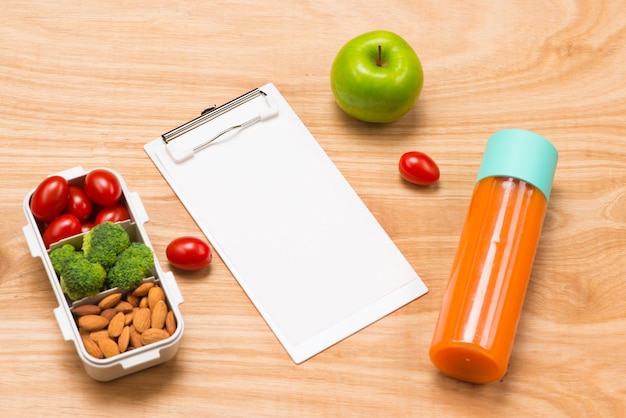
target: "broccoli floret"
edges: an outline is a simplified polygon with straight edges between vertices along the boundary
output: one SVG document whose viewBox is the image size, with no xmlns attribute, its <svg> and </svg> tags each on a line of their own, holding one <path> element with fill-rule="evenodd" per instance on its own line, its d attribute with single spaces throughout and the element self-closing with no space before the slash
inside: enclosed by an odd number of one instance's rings
<svg viewBox="0 0 626 418">
<path fill-rule="evenodd" d="M 151 275 L 151 269 L 154 264 L 154 258 L 152 250 L 143 243 L 134 242 L 119 255 L 116 262 L 108 272 L 106 282 L 106 286 L 109 288 L 117 287 L 121 289 L 129 290 L 134 288 L 141 284 L 142 280 Z"/>
<path fill-rule="evenodd" d="M 57 248 L 50 252 L 49 256 L 52 263 L 54 270 L 59 276 L 63 267 L 64 266 L 72 262 L 76 258 L 82 256 L 81 252 L 77 252 L 74 246 L 70 244 L 65 244 L 61 247 Z"/>
<path fill-rule="evenodd" d="M 88 232 L 84 234 L 82 249 L 87 260 L 99 264 L 107 270 L 111 268 L 115 263 L 118 255 L 130 246 L 130 238 L 128 234 L 120 224 L 109 222 L 105 222 L 95 226 Z"/>
<path fill-rule="evenodd" d="M 50 254 L 50 258 L 57 274 L 60 276 L 60 286 L 64 293 L 73 301 L 92 296 L 98 293 L 103 287 L 106 277 L 106 271 L 100 264 L 91 262 L 86 259 L 82 252 L 76 251 L 72 245 L 68 244 L 54 250 Z"/>
</svg>

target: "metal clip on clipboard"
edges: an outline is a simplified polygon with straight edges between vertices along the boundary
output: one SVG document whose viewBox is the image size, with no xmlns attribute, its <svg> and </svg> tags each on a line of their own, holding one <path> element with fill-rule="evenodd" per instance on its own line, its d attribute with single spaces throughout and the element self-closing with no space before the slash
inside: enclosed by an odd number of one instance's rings
<svg viewBox="0 0 626 418">
<path fill-rule="evenodd" d="M 278 112 L 278 108 L 273 100 L 268 94 L 257 88 L 221 106 L 210 108 L 202 112 L 200 116 L 162 135 L 162 139 L 171 158 L 178 163 L 182 162 L 193 157 L 195 153 L 205 148 L 218 139 L 233 131 L 239 131 L 258 122 L 274 117 Z M 207 122 L 213 121 L 238 109 L 245 104 L 257 99 L 263 99 L 263 108 L 256 106 L 252 115 L 234 115 L 220 131 L 207 136 L 199 137 L 205 133 L 198 133 L 195 138 L 182 138 L 174 144 L 174 140 L 192 132 L 198 128 L 202 128 Z"/>
</svg>

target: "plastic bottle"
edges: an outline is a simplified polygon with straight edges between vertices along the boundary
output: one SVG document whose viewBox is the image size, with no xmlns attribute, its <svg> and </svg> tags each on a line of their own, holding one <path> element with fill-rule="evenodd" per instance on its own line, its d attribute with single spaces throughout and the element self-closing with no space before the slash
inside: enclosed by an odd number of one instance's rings
<svg viewBox="0 0 626 418">
<path fill-rule="evenodd" d="M 488 140 L 459 244 L 430 349 L 430 359 L 443 373 L 463 381 L 482 384 L 500 380 L 506 372 L 539 239 L 553 182 L 558 156 L 556 149 L 548 140 L 532 132 L 516 129 L 508 129 L 494 133 Z"/>
</svg>

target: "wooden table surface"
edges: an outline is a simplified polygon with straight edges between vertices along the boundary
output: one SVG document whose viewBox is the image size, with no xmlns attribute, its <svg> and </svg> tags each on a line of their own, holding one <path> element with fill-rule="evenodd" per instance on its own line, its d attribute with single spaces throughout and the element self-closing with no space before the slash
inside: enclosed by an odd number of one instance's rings
<svg viewBox="0 0 626 418">
<path fill-rule="evenodd" d="M 510 416 L 626 416 L 626 410 L 626 126 L 626 9 L 623 1 L 528 0 L 503 2 L 459 1 L 229 1 L 106 2 L 57 0 L 53 2 L 4 0 L 0 17 L 0 139 L 1 143 L 0 248 L 0 414 L 4 416 L 185 416 Z M 180 306 L 187 327 L 174 360 L 105 384 L 88 378 L 72 344 L 64 341 L 53 314 L 57 303 L 40 259 L 32 258 L 21 229 L 26 223 L 21 201 L 46 176 L 75 166 L 111 168 L 122 174 L 130 190 L 139 192 L 151 221 L 145 225 L 163 269 L 170 270 L 164 251 L 170 240 L 183 234 L 200 235 L 200 231 L 143 150 L 144 144 L 191 118 L 208 105 L 221 104 L 269 81 L 275 84 L 428 286 L 429 293 L 298 366 L 293 363 L 219 257 L 205 270 L 191 274 L 174 273 L 185 302 Z M 509 369 L 502 381 L 481 387 L 441 376 L 427 358 L 429 345 L 486 140 L 494 131 L 511 127 L 533 130 L 550 139 L 561 153 L 555 183 Z M 351 37 L 373 29 L 391 29 L 405 38 L 419 54 L 426 75 L 423 93 L 412 111 L 394 124 L 375 126 L 350 119 L 335 105 L 329 86 L 329 71 L 336 52 Z M 396 169 L 400 154 L 414 149 L 426 152 L 438 162 L 443 175 L 436 186 L 422 189 L 403 182 Z"/>
</svg>

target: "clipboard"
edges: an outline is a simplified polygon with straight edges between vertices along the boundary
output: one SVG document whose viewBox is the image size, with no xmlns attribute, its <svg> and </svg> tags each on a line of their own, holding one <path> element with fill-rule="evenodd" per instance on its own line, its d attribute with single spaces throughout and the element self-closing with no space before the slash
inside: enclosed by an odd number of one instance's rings
<svg viewBox="0 0 626 418">
<path fill-rule="evenodd" d="M 267 84 L 219 107 L 209 109 L 196 118 L 146 144 L 145 150 L 295 363 L 301 363 L 426 293 L 427 287 L 274 85 Z"/>
</svg>

